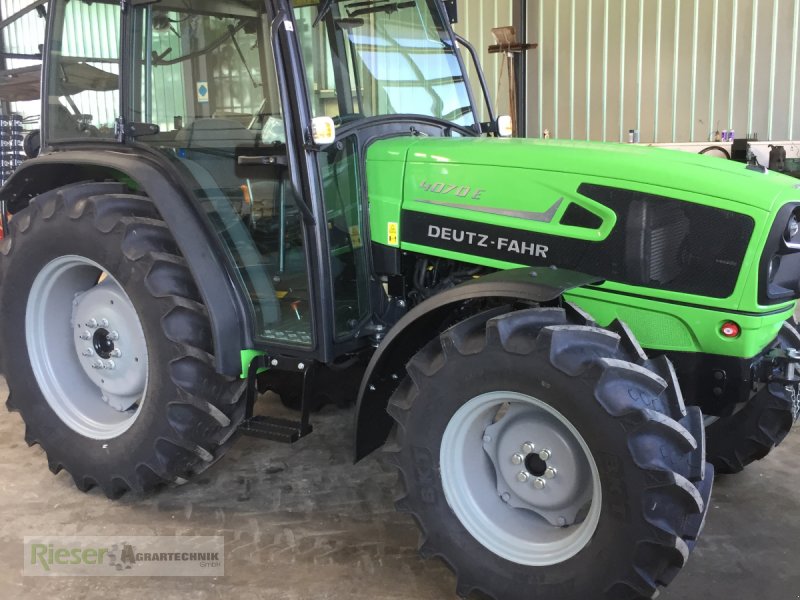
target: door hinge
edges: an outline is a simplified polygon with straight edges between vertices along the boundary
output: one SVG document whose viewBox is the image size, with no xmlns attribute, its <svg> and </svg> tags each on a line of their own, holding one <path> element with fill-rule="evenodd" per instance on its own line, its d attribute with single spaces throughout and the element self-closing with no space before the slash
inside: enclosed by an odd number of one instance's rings
<svg viewBox="0 0 800 600">
<path fill-rule="evenodd" d="M 131 138 L 158 134 L 161 130 L 157 124 L 138 122 L 126 122 L 122 117 L 118 117 L 115 122 L 115 136 L 117 140 L 122 143 Z"/>
</svg>

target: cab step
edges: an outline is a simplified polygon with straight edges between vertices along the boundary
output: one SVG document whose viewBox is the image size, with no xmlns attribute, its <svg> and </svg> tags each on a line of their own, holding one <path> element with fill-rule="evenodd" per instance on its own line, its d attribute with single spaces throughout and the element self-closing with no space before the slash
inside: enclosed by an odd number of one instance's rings
<svg viewBox="0 0 800 600">
<path fill-rule="evenodd" d="M 300 421 L 296 421 L 275 417 L 258 415 L 246 419 L 239 427 L 239 431 L 244 435 L 265 439 L 278 442 L 291 444 L 308 435 L 313 432 L 313 425 Z"/>
</svg>

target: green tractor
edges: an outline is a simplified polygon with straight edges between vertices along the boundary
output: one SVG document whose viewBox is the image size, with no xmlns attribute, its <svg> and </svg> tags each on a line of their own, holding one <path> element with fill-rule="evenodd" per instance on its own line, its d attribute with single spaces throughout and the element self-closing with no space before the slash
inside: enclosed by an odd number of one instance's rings
<svg viewBox="0 0 800 600">
<path fill-rule="evenodd" d="M 451 30 L 456 3 L 437 0 L 70 0 L 50 1 L 42 83 L 41 145 L 1 190 L 4 239 L 0 248 L 0 359 L 10 392 L 7 405 L 26 422 L 26 442 L 43 447 L 52 472 L 68 471 L 81 491 L 97 486 L 110 498 L 185 482 L 218 460 L 240 432 L 291 443 L 311 432 L 310 416 L 319 402 L 356 399 L 354 444 L 358 460 L 383 446 L 405 489 L 397 509 L 411 513 L 422 531 L 421 554 L 441 557 L 455 571 L 459 596 L 480 592 L 496 599 L 621 600 L 652 597 L 678 573 L 695 545 L 707 513 L 714 472 L 733 473 L 765 455 L 787 435 L 798 413 L 798 335 L 791 320 L 800 289 L 800 187 L 794 179 L 717 159 L 635 146 L 503 139 L 509 124 L 475 98 L 464 73 L 476 51 Z M 252 414 L 257 393 L 270 389 L 300 411 L 296 421 Z"/>
</svg>

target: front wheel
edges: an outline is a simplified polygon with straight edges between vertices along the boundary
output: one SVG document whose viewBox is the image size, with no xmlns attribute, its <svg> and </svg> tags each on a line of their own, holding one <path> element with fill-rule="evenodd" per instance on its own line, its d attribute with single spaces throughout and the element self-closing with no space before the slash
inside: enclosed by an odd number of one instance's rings
<svg viewBox="0 0 800 600">
<path fill-rule="evenodd" d="M 779 383 L 770 383 L 753 393 L 747 403 L 738 407 L 731 415 L 719 418 L 707 417 L 707 457 L 719 473 L 732 474 L 739 473 L 749 464 L 765 457 L 787 437 L 798 414 L 796 400 L 785 386 Z M 783 324 L 777 339 L 777 347 L 800 349 L 800 337 L 794 321 L 790 320 Z"/>
<path fill-rule="evenodd" d="M 408 363 L 408 376 L 391 399 L 389 409 L 397 423 L 393 462 L 398 466 L 406 494 L 397 507 L 414 515 L 422 530 L 421 554 L 441 557 L 456 572 L 458 593 L 464 597 L 477 590 L 496 599 L 579 600 L 651 598 L 659 585 L 667 585 L 685 563 L 704 522 L 714 471 L 705 465 L 702 416 L 698 408 L 685 410 L 668 361 L 648 361 L 624 326 L 617 324 L 621 334 L 569 321 L 562 309 L 541 308 L 502 314 L 487 312 L 460 323 L 426 346 Z"/>
</svg>

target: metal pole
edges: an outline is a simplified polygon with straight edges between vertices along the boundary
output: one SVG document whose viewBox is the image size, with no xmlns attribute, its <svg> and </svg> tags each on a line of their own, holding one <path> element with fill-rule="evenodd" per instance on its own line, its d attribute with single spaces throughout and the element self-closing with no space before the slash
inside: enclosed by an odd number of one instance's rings
<svg viewBox="0 0 800 600">
<path fill-rule="evenodd" d="M 662 17 L 663 12 L 662 0 L 658 0 L 657 5 L 656 42 L 655 88 L 654 117 L 654 126 L 653 141 L 658 142 L 660 99 L 660 84 L 661 62 Z"/>
<path fill-rule="evenodd" d="M 609 26 L 609 4 L 610 0 L 605 0 L 604 5 L 604 23 L 603 62 L 603 87 L 602 108 L 603 130 L 602 139 L 605 143 L 607 139 L 607 114 L 608 80 L 608 48 Z"/>
<path fill-rule="evenodd" d="M 675 0 L 675 16 L 674 39 L 673 68 L 673 85 L 672 108 L 672 136 L 671 140 L 674 144 L 677 140 L 677 116 L 678 96 L 679 54 L 681 25 L 680 27 L 681 7 L 681 0 Z"/>
<path fill-rule="evenodd" d="M 521 137 L 527 137 L 528 133 L 528 107 L 527 103 L 528 61 L 528 53 L 522 53 L 518 61 L 517 67 L 517 75 L 518 89 L 522 90 L 526 90 L 525 93 L 519 94 L 517 100 L 518 132 Z M 520 39 L 524 41 L 528 39 L 528 15 L 527 2 L 524 0 L 519 0 L 516 4 L 518 8 L 518 14 L 517 25 L 520 36 Z"/>
<path fill-rule="evenodd" d="M 769 96 L 768 105 L 768 126 L 767 139 L 773 140 L 773 125 L 774 109 L 777 60 L 777 47 L 780 0 L 774 0 L 773 5 L 772 42 L 771 52 Z M 790 113 L 794 107 L 790 104 Z"/>
<path fill-rule="evenodd" d="M 788 124 L 788 134 L 787 139 L 790 140 L 794 139 L 794 119 L 795 113 L 798 109 L 795 100 L 795 93 L 797 81 L 798 59 L 798 39 L 800 32 L 800 0 L 794 0 L 794 24 L 793 26 L 790 79 L 789 117 Z"/>
<path fill-rule="evenodd" d="M 560 53 L 559 49 L 560 43 L 560 3 L 555 1 L 554 34 L 554 52 L 553 56 L 554 74 L 553 92 L 554 102 L 554 114 L 553 137 L 558 139 L 559 121 L 559 75 Z"/>
<path fill-rule="evenodd" d="M 697 87 L 697 66 L 698 44 L 699 3 L 699 0 L 694 0 L 693 26 L 692 43 L 692 66 L 691 70 L 690 117 L 690 142 L 695 141 L 696 93 Z"/>
<path fill-rule="evenodd" d="M 747 134 L 753 133 L 753 115 L 754 105 L 755 83 L 757 48 L 757 38 L 759 9 L 759 0 L 753 0 L 751 39 L 751 47 L 749 85 L 748 112 L 747 125 Z"/>
<path fill-rule="evenodd" d="M 719 0 L 714 0 L 713 5 L 712 31 L 711 48 L 711 70 L 709 80 L 710 85 L 709 96 L 709 125 L 710 131 L 715 131 L 715 107 L 716 77 L 717 55 L 718 30 L 719 10 Z"/>
<path fill-rule="evenodd" d="M 739 0 L 732 0 L 732 26 L 730 38 L 731 43 L 730 64 L 729 87 L 728 112 L 728 130 L 734 129 L 734 108 L 735 90 L 736 68 L 736 44 L 738 29 L 738 6 Z"/>
<path fill-rule="evenodd" d="M 538 102 L 539 106 L 538 117 L 539 129 L 538 133 L 539 137 L 543 137 L 544 125 L 544 78 L 543 74 L 544 66 L 544 54 L 545 50 L 544 43 L 544 0 L 539 0 L 539 9 L 538 16 L 539 20 L 538 27 L 538 41 L 539 45 L 538 54 Z"/>
<path fill-rule="evenodd" d="M 144 120 L 147 124 L 152 122 L 152 105 L 153 101 L 152 94 L 153 64 L 152 54 L 153 32 L 153 11 L 151 6 L 147 6 L 146 11 L 146 16 L 147 22 L 145 34 L 145 52 L 144 97 L 145 108 Z"/>
<path fill-rule="evenodd" d="M 638 42 L 637 65 L 637 107 L 636 128 L 641 131 L 642 100 L 643 74 L 643 56 L 644 24 L 644 0 L 639 0 Z"/>
<path fill-rule="evenodd" d="M 587 17 L 586 52 L 586 139 L 591 140 L 591 91 L 592 57 L 592 26 L 593 0 L 588 0 Z"/>
<path fill-rule="evenodd" d="M 576 0 L 572 0 L 571 7 L 572 11 L 571 16 L 571 29 L 570 52 L 570 135 L 570 139 L 575 139 L 575 133 L 574 129 L 575 121 L 575 63 L 576 41 Z"/>
<path fill-rule="evenodd" d="M 627 0 L 622 0 L 622 8 L 620 30 L 620 95 L 619 118 L 619 141 L 621 142 L 625 140 L 624 130 L 625 126 L 624 124 L 625 74 L 626 42 L 627 8 Z"/>
</svg>

